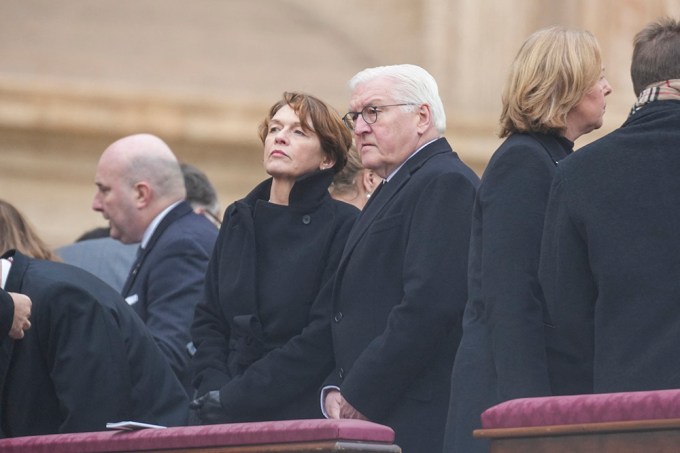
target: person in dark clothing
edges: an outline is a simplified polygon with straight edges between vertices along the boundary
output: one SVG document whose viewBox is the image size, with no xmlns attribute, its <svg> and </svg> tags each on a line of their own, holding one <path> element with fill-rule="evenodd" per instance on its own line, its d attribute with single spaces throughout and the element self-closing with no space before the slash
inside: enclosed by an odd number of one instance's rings
<svg viewBox="0 0 680 453">
<path fill-rule="evenodd" d="M 191 383 L 189 364 L 191 354 L 190 341 L 190 330 L 195 308 L 203 293 L 205 274 L 217 235 L 217 230 L 207 218 L 194 212 L 192 207 L 185 199 L 187 194 L 180 166 L 173 152 L 163 140 L 150 134 L 136 134 L 118 139 L 103 152 L 98 163 L 95 178 L 97 188 L 92 205 L 93 210 L 100 212 L 109 223 L 111 237 L 126 244 L 140 243 L 136 259 L 120 292 L 144 322 L 189 395 Z"/>
<path fill-rule="evenodd" d="M 469 264 L 469 297 L 463 322 L 463 335 L 453 367 L 450 403 L 444 452 L 476 453 L 488 451 L 488 441 L 473 438 L 472 431 L 480 426 L 480 415 L 487 407 L 509 399 L 550 394 L 545 353 L 543 314 L 544 300 L 538 281 L 538 266 L 544 214 L 553 175 L 558 162 L 572 152 L 574 141 L 580 136 L 600 127 L 604 111 L 604 97 L 612 91 L 604 76 L 598 43 L 589 32 L 552 27 L 535 32 L 524 43 L 514 61 L 504 90 L 500 135 L 507 138 L 492 157 L 484 173 L 474 206 Z"/>
<path fill-rule="evenodd" d="M 467 294 L 467 252 L 469 247 L 471 212 L 479 178 L 458 156 L 445 138 L 446 116 L 435 79 L 424 69 L 416 65 L 404 64 L 363 69 L 350 80 L 349 112 L 343 117 L 353 132 L 363 165 L 385 180 L 373 194 L 350 233 L 329 298 L 332 302 L 331 345 L 336 367 L 324 383 L 324 408 L 328 417 L 366 419 L 392 427 L 395 431 L 395 442 L 407 453 L 430 453 L 441 451 L 449 396 L 451 369 L 461 333 L 461 322 Z"/>
<path fill-rule="evenodd" d="M 332 356 L 310 363 L 304 351 L 320 327 L 327 326 L 331 307 L 322 300 L 316 301 L 317 294 L 334 273 L 350 229 L 359 212 L 355 207 L 331 198 L 328 189 L 334 174 L 344 167 L 351 142 L 351 135 L 336 112 L 315 97 L 300 93 L 284 93 L 283 98 L 274 105 L 260 127 L 260 137 L 264 145 L 264 168 L 271 177 L 259 185 L 243 199 L 236 202 L 227 209 L 207 274 L 205 300 L 197 306 L 192 332 L 196 353 L 193 360 L 194 384 L 199 398 L 191 404 L 202 423 L 318 418 L 322 416 L 318 402 L 318 388 L 332 366 Z"/>
<path fill-rule="evenodd" d="M 104 430 L 107 422 L 131 420 L 167 426 L 179 426 L 187 423 L 188 401 L 184 390 L 141 320 L 113 288 L 84 270 L 67 264 L 30 257 L 10 248 L 0 259 L 0 287 L 9 292 L 23 293 L 32 300 L 31 326 L 22 339 L 0 338 L 0 435 L 8 437 Z M 2 248 L 17 246 L 16 236 L 17 224 L 8 224 L 3 217 L 0 238 Z M 25 230 L 29 238 L 37 238 L 32 230 Z"/>
<path fill-rule="evenodd" d="M 4 200 L 0 200 L 0 254 L 12 248 L 19 248 L 26 252 L 34 252 L 45 258 L 49 258 L 51 252 L 41 239 L 35 235 L 33 228 L 15 207 Z M 25 294 L 11 293 L 0 289 L 0 340 L 7 335 L 13 339 L 22 339 L 25 331 L 31 327 L 30 319 L 32 302 Z M 5 275 L 0 272 L 0 288 L 4 287 L 2 282 Z"/>
<path fill-rule="evenodd" d="M 9 293 L 0 289 L 0 339 L 8 334 L 10 338 L 17 339 L 23 338 L 24 332 L 30 328 L 30 315 L 32 303 L 29 297 L 23 294 L 13 293 Z"/>
<path fill-rule="evenodd" d="M 635 36 L 631 68 L 632 81 L 638 99 L 629 117 L 620 128 L 589 145 L 560 163 L 553 182 L 545 220 L 540 269 L 540 278 L 553 328 L 549 330 L 548 363 L 552 390 L 557 394 L 604 393 L 679 388 L 680 384 L 680 363 L 678 349 L 680 338 L 680 278 L 680 47 L 680 21 L 667 18 L 651 23 Z"/>
</svg>

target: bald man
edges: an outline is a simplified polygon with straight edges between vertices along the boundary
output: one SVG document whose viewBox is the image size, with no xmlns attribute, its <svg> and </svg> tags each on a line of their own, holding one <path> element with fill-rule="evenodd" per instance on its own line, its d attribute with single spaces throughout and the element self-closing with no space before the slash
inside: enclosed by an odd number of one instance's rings
<svg viewBox="0 0 680 453">
<path fill-rule="evenodd" d="M 189 332 L 195 306 L 202 294 L 206 269 L 217 235 L 217 230 L 206 218 L 195 213 L 190 205 L 185 201 L 186 191 L 180 165 L 170 148 L 158 137 L 147 134 L 138 134 L 122 138 L 109 146 L 102 155 L 97 166 L 95 181 L 97 188 L 92 207 L 109 221 L 111 237 L 125 243 L 141 243 L 140 251 L 121 292 L 127 302 L 143 320 L 178 377 L 188 391 L 190 384 L 188 365 L 190 336 Z"/>
</svg>

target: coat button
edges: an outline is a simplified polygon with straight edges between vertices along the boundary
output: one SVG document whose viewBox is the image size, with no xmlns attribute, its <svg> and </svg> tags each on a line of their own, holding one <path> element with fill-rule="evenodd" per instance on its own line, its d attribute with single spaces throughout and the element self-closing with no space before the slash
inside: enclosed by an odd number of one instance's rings
<svg viewBox="0 0 680 453">
<path fill-rule="evenodd" d="M 339 379 L 341 380 L 345 379 L 344 378 L 345 373 L 343 368 L 340 368 L 338 372 Z"/>
<path fill-rule="evenodd" d="M 333 318 L 336 323 L 338 323 L 342 320 L 343 316 L 342 312 L 337 312 L 334 316 Z"/>
<path fill-rule="evenodd" d="M 311 222 L 311 218 L 310 215 L 304 215 L 302 218 L 302 223 L 306 225 L 310 223 Z"/>
</svg>

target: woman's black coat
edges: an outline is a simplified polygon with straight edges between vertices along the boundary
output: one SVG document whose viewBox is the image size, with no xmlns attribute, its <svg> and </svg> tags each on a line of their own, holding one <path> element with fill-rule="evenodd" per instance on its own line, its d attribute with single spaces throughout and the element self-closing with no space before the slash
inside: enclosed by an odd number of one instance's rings
<svg viewBox="0 0 680 453">
<path fill-rule="evenodd" d="M 205 299 L 197 308 L 192 331 L 193 342 L 197 349 L 194 359 L 194 383 L 198 396 L 219 389 L 226 422 L 311 418 L 321 417 L 318 391 L 323 379 L 333 367 L 331 355 L 313 364 L 304 361 L 301 351 L 305 349 L 312 328 L 327 326 L 331 315 L 328 301 L 314 302 L 323 284 L 330 281 L 335 271 L 349 232 L 359 212 L 351 205 L 331 199 L 327 190 L 332 178 L 331 171 L 320 171 L 302 178 L 294 184 L 287 206 L 268 203 L 271 179 L 260 184 L 245 198 L 231 205 L 227 210 L 207 273 Z"/>
<path fill-rule="evenodd" d="M 538 267 L 544 217 L 551 183 L 557 163 L 571 152 L 572 143 L 565 138 L 542 134 L 513 134 L 494 153 L 484 173 L 474 206 L 469 260 L 468 281 L 469 298 L 463 318 L 463 335 L 453 366 L 451 396 L 444 451 L 470 453 L 488 451 L 485 441 L 472 439 L 472 430 L 480 427 L 480 414 L 488 407 L 508 399 L 550 394 L 546 360 L 543 317 L 544 299 L 538 280 Z"/>
</svg>

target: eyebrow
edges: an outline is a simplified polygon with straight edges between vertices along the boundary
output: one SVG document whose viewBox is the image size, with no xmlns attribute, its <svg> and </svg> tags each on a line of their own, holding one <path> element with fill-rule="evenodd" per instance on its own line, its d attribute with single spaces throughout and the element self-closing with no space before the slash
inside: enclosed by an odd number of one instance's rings
<svg viewBox="0 0 680 453">
<path fill-rule="evenodd" d="M 275 119 L 271 119 L 269 122 L 270 126 L 273 123 L 275 123 L 279 125 L 283 125 L 284 124 L 282 121 Z M 302 127 L 302 123 L 299 121 L 292 123 L 292 126 L 298 126 Z"/>
</svg>

